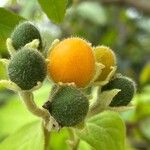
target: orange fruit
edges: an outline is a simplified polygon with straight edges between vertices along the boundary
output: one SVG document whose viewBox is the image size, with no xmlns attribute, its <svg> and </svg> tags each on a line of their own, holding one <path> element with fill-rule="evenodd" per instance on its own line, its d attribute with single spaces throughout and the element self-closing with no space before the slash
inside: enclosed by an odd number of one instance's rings
<svg viewBox="0 0 150 150">
<path fill-rule="evenodd" d="M 103 64 L 105 66 L 102 70 L 102 72 L 98 78 L 97 77 L 97 81 L 101 81 L 105 80 L 108 75 L 111 71 L 112 69 L 109 67 L 117 65 L 116 64 L 116 57 L 114 53 L 109 47 L 103 46 L 99 46 L 97 47 L 96 47 L 94 52 L 95 52 L 96 61 Z"/>
<path fill-rule="evenodd" d="M 88 43 L 84 40 L 80 38 L 68 38 L 60 42 L 55 46 L 52 49 L 48 57 L 49 62 L 48 63 L 48 73 L 50 77 L 53 81 L 57 83 L 60 82 L 65 83 L 69 83 L 73 82 L 75 83 L 77 87 L 84 87 L 89 84 L 93 77 L 95 72 L 95 58 L 91 47 L 89 43 Z"/>
</svg>

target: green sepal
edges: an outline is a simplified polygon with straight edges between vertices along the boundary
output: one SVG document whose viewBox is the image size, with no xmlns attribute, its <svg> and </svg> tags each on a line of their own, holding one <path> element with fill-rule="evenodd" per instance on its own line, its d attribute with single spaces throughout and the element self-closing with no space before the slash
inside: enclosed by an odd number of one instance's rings
<svg viewBox="0 0 150 150">
<path fill-rule="evenodd" d="M 109 83 L 102 87 L 102 91 L 105 91 L 115 89 L 119 89 L 121 90 L 113 99 L 110 104 L 111 107 L 120 106 L 125 106 L 129 104 L 133 97 L 135 93 L 136 89 L 134 81 L 133 81 L 129 78 L 125 76 L 120 75 L 118 76 L 117 76 L 109 82 Z"/>
</svg>

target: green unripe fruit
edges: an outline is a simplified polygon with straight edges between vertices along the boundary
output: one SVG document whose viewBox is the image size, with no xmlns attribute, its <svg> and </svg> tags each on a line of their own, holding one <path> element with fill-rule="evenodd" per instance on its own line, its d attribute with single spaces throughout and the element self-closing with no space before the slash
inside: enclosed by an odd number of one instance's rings
<svg viewBox="0 0 150 150">
<path fill-rule="evenodd" d="M 29 90 L 35 86 L 36 86 L 38 81 L 42 82 L 46 76 L 46 64 L 43 56 L 37 50 L 31 49 L 23 48 L 20 50 L 12 57 L 8 67 L 8 73 L 10 80 L 17 84 L 22 90 Z"/>
<path fill-rule="evenodd" d="M 49 106 L 46 106 L 46 109 L 48 109 L 50 113 L 59 124 L 60 125 L 63 127 L 64 126 L 74 126 L 83 121 L 85 118 L 87 114 L 89 107 L 89 103 L 87 97 L 80 91 L 74 87 L 72 86 L 62 85 L 56 89 L 54 89 L 52 93 L 51 92 L 52 98 L 50 102 L 49 101 Z"/>
<path fill-rule="evenodd" d="M 123 76 L 118 76 L 120 77 L 117 77 L 109 82 L 109 83 L 102 88 L 102 91 L 115 89 L 119 89 L 121 90 L 113 99 L 110 104 L 110 106 L 114 107 L 117 106 L 125 106 L 129 104 L 133 97 L 135 92 L 135 84 L 132 80 L 128 78 Z"/>
<path fill-rule="evenodd" d="M 42 43 L 41 36 L 38 30 L 34 25 L 29 22 L 24 22 L 20 24 L 14 29 L 14 30 L 12 34 L 11 33 L 12 44 L 16 50 L 17 50 L 24 46 L 28 43 L 32 42 L 34 39 L 38 39 L 40 43 L 39 42 L 39 46 L 38 49 L 41 50 L 42 48 Z"/>
</svg>

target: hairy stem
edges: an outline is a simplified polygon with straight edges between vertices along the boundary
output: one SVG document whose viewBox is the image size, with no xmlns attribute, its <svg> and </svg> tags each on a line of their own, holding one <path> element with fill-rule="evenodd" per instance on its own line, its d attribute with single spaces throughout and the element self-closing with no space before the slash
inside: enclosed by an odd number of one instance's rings
<svg viewBox="0 0 150 150">
<path fill-rule="evenodd" d="M 44 122 L 43 125 L 44 134 L 45 140 L 44 138 L 45 141 L 44 150 L 48 150 L 49 148 L 50 135 L 50 131 L 48 131 L 45 127 Z"/>
<path fill-rule="evenodd" d="M 80 140 L 76 135 L 74 129 L 70 128 L 68 130 L 70 134 L 70 136 L 69 145 L 71 150 L 77 150 L 79 145 Z"/>
<path fill-rule="evenodd" d="M 50 131 L 46 128 L 48 127 L 46 127 L 50 120 L 50 116 L 49 112 L 45 109 L 42 109 L 38 107 L 34 101 L 33 94 L 32 92 L 28 91 L 23 91 L 19 92 L 19 94 L 26 106 L 29 111 L 36 116 L 42 118 L 44 122 L 43 121 L 43 126 L 45 141 L 44 150 L 48 150 L 49 143 Z"/>
<path fill-rule="evenodd" d="M 26 91 L 22 91 L 20 92 L 19 93 L 19 94 L 26 106 L 29 111 L 33 114 L 38 117 L 40 117 L 47 121 L 48 120 L 50 116 L 49 112 L 45 109 L 42 109 L 37 106 L 33 99 L 33 95 L 32 92 Z"/>
</svg>

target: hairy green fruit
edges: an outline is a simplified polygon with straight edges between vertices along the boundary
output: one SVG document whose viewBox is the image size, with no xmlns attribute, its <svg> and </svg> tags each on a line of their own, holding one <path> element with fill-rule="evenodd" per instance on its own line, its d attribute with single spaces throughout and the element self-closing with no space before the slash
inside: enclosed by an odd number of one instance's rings
<svg viewBox="0 0 150 150">
<path fill-rule="evenodd" d="M 34 25 L 29 22 L 24 22 L 20 24 L 14 29 L 14 30 L 11 35 L 12 43 L 12 44 L 16 50 L 17 50 L 24 46 L 28 43 L 33 41 L 34 39 L 38 39 L 40 43 L 39 42 L 39 46 L 38 49 L 41 50 L 42 48 L 42 43 L 41 36 L 38 30 Z"/>
<path fill-rule="evenodd" d="M 102 91 L 115 89 L 119 89 L 121 90 L 113 99 L 110 104 L 110 106 L 114 107 L 117 106 L 125 106 L 129 104 L 133 97 L 135 92 L 135 83 L 129 78 L 123 76 L 119 76 L 117 77 L 109 82 L 109 83 L 102 88 Z"/>
<path fill-rule="evenodd" d="M 87 114 L 89 107 L 89 103 L 87 97 L 85 97 L 83 93 L 74 87 L 72 86 L 64 85 L 62 85 L 58 87 L 52 90 L 54 91 L 51 94 L 52 99 L 50 101 L 48 106 L 46 106 L 46 109 L 48 109 L 50 113 L 61 126 L 74 126 L 83 121 L 85 118 Z"/>
<path fill-rule="evenodd" d="M 8 73 L 10 80 L 17 84 L 21 89 L 25 90 L 29 90 L 35 86 L 36 86 L 38 81 L 42 82 L 46 76 L 46 64 L 43 56 L 37 50 L 31 49 L 23 48 L 20 50 L 12 57 L 8 67 Z"/>
</svg>

